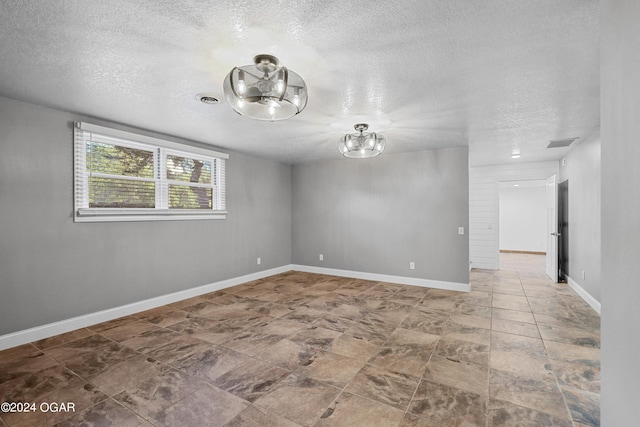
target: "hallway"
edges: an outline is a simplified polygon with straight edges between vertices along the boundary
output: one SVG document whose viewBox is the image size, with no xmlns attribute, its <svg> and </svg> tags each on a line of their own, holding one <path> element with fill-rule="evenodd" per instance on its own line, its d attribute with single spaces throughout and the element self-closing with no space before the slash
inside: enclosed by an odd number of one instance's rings
<svg viewBox="0 0 640 427">
<path fill-rule="evenodd" d="M 534 255 L 503 253 L 500 257 L 500 270 L 495 272 L 485 271 L 472 271 L 472 290 L 492 289 L 492 321 L 490 394 L 492 398 L 503 400 L 544 411 L 545 404 L 536 401 L 536 396 L 529 396 L 525 390 L 537 381 L 546 381 L 549 392 L 547 398 L 554 396 L 559 402 L 558 387 L 572 416 L 575 426 L 599 426 L 600 362 L 600 316 L 566 284 L 556 284 L 550 281 L 545 273 L 545 255 Z M 503 371 L 521 375 L 521 382 L 513 382 L 513 387 L 503 392 L 498 380 Z M 544 389 L 543 383 L 537 382 L 539 390 Z M 525 377 L 532 381 L 522 381 Z"/>
</svg>

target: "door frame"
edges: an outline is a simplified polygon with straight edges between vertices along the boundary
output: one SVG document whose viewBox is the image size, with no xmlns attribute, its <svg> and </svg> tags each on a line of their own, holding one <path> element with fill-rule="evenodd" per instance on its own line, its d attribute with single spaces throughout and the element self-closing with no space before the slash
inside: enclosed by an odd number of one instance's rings
<svg viewBox="0 0 640 427">
<path fill-rule="evenodd" d="M 546 183 L 547 230 L 546 273 L 553 282 L 558 282 L 558 218 L 557 211 L 558 199 L 557 194 L 558 192 L 557 173 L 547 178 Z"/>
<path fill-rule="evenodd" d="M 558 281 L 563 282 L 567 282 L 569 275 L 569 199 L 569 184 L 568 179 L 558 183 L 558 270 Z"/>
</svg>

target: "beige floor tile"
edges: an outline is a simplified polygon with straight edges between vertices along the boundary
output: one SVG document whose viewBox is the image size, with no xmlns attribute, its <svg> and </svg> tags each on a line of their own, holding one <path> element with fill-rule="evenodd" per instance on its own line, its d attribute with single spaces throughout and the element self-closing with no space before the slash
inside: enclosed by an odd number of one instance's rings
<svg viewBox="0 0 640 427">
<path fill-rule="evenodd" d="M 14 370 L 10 372 L 0 370 L 2 377 L 0 384 L 0 395 L 3 402 L 30 402 L 59 388 L 77 384 L 84 381 L 74 373 L 61 365 L 55 364 L 42 369 L 38 369 L 43 365 L 39 365 L 37 370 L 24 372 L 19 370 Z"/>
<path fill-rule="evenodd" d="M 151 329 L 131 338 L 121 341 L 122 344 L 136 351 L 143 353 L 148 353 L 164 345 L 169 341 L 174 339 L 180 337 L 179 333 L 163 328 L 154 326 Z"/>
<path fill-rule="evenodd" d="M 43 351 L 50 357 L 60 362 L 64 362 L 79 355 L 91 353 L 102 347 L 113 343 L 114 342 L 98 334 L 93 334 L 75 341 L 65 343 L 55 347 L 46 349 Z"/>
<path fill-rule="evenodd" d="M 545 345 L 541 339 L 501 332 L 499 331 L 491 331 L 491 350 L 520 352 L 519 353 L 545 357 L 546 355 Z"/>
<path fill-rule="evenodd" d="M 490 301 L 487 305 L 479 305 L 465 302 L 458 305 L 453 311 L 453 313 L 458 314 L 483 317 L 491 318 L 492 314 L 491 305 Z"/>
<path fill-rule="evenodd" d="M 143 423 L 145 420 L 134 412 L 128 409 L 111 399 L 107 399 L 65 420 L 60 423 L 56 424 L 56 427 L 97 426 L 102 426 L 136 427 Z"/>
<path fill-rule="evenodd" d="M 318 352 L 305 363 L 298 367 L 295 373 L 299 375 L 320 381 L 338 388 L 344 388 L 355 376 L 362 368 L 365 363 L 360 361 L 332 353 L 324 352 Z"/>
<path fill-rule="evenodd" d="M 567 418 L 569 414 L 562 395 L 555 382 L 541 380 L 537 380 L 511 373 L 493 369 L 490 373 L 490 397 L 493 399 L 509 402 L 513 404 L 549 414 L 555 417 L 562 419 Z"/>
<path fill-rule="evenodd" d="M 206 386 L 203 381 L 185 374 L 179 371 L 171 369 L 162 369 L 160 374 L 134 385 L 122 392 L 117 394 L 113 397 L 116 401 L 140 415 L 157 423 L 162 424 L 166 417 L 166 412 L 169 407 Z"/>
<path fill-rule="evenodd" d="M 376 316 L 368 315 L 358 321 L 351 327 L 344 332 L 357 338 L 361 338 L 379 344 L 384 343 L 391 333 L 396 329 L 396 325 L 386 323 L 381 319 Z"/>
<path fill-rule="evenodd" d="M 44 353 L 32 344 L 29 343 L 15 347 L 0 351 L 0 366 L 15 359 L 26 359 L 34 357 Z"/>
<path fill-rule="evenodd" d="M 145 321 L 136 320 L 135 322 L 128 321 L 109 328 L 100 332 L 101 335 L 115 341 L 120 342 L 138 336 L 143 333 L 155 328 L 155 325 Z"/>
<path fill-rule="evenodd" d="M 525 294 L 523 289 L 519 282 L 508 282 L 504 281 L 500 282 L 494 282 L 492 290 L 494 294 L 499 293 L 508 294 L 512 295 L 525 296 Z"/>
<path fill-rule="evenodd" d="M 440 337 L 438 335 L 426 334 L 421 332 L 398 328 L 392 334 L 387 341 L 383 344 L 378 352 L 369 359 L 369 363 L 389 371 L 416 377 L 421 377 L 424 371 L 425 367 L 433 352 Z"/>
<path fill-rule="evenodd" d="M 274 390 L 256 401 L 255 405 L 266 409 L 302 425 L 313 425 L 321 416 L 340 393 L 340 389 L 329 386 L 309 378 L 295 374 L 291 374 L 279 383 L 278 387 Z"/>
<path fill-rule="evenodd" d="M 486 396 L 444 385 L 423 380 L 420 384 L 414 396 L 408 409 L 409 413 L 443 424 L 453 426 L 475 425 L 482 426 L 486 424 Z"/>
<path fill-rule="evenodd" d="M 443 332 L 443 337 L 450 339 L 454 339 L 476 343 L 476 344 L 489 345 L 491 340 L 491 334 L 490 330 L 483 328 L 457 324 L 458 323 L 450 322 Z"/>
<path fill-rule="evenodd" d="M 555 381 L 554 373 L 551 369 L 547 357 L 543 355 L 538 355 L 512 351 L 508 351 L 492 350 L 490 357 L 490 368 L 516 374 L 523 378 L 531 378 L 544 381 Z"/>
<path fill-rule="evenodd" d="M 277 386 L 279 382 L 289 375 L 289 371 L 285 369 L 263 362 L 252 359 L 248 359 L 245 363 L 217 378 L 213 382 L 214 385 L 235 395 L 247 401 L 252 402 L 267 394 Z"/>
<path fill-rule="evenodd" d="M 498 299 L 494 298 L 492 302 L 492 307 L 497 308 L 511 310 L 526 312 L 532 312 L 528 302 L 517 302 L 505 300 Z"/>
<path fill-rule="evenodd" d="M 438 423 L 432 420 L 430 420 L 408 413 L 407 412 L 398 427 L 451 427 L 446 425 Z"/>
<path fill-rule="evenodd" d="M 110 396 L 111 396 L 133 387 L 135 385 L 160 374 L 162 366 L 161 362 L 143 355 L 139 355 L 119 363 L 113 366 L 108 370 L 87 379 L 92 383 L 97 386 L 99 390 Z"/>
<path fill-rule="evenodd" d="M 562 390 L 573 419 L 577 422 L 586 425 L 594 427 L 600 427 L 600 398 L 599 394 L 565 388 L 562 389 Z"/>
<path fill-rule="evenodd" d="M 345 391 L 364 397 L 369 398 L 402 410 L 406 409 L 418 385 L 418 378 L 391 372 L 372 366 L 367 365 L 361 370 L 345 389 Z"/>
<path fill-rule="evenodd" d="M 565 362 L 553 360 L 551 363 L 552 369 L 561 387 L 576 389 L 598 394 L 600 393 L 600 369 L 590 363 L 577 363 Z"/>
<path fill-rule="evenodd" d="M 535 338 L 540 338 L 540 334 L 538 328 L 535 324 L 528 323 L 502 319 L 496 317 L 492 319 L 492 330 L 502 332 L 530 337 Z"/>
<path fill-rule="evenodd" d="M 595 331 L 576 329 L 569 329 L 545 325 L 539 325 L 539 331 L 544 341 L 552 341 L 594 348 L 600 348 L 600 336 L 599 332 Z"/>
<path fill-rule="evenodd" d="M 314 426 L 317 427 L 326 427 L 333 426 L 337 427 L 350 426 L 385 427 L 396 427 L 405 414 L 402 410 L 351 394 L 343 392 L 336 401 L 332 403 L 322 415 L 320 419 Z"/>
<path fill-rule="evenodd" d="M 489 367 L 481 365 L 457 362 L 441 356 L 433 355 L 426 367 L 423 378 L 433 383 L 437 383 L 469 391 L 477 394 L 488 395 Z"/>
<path fill-rule="evenodd" d="M 167 409 L 164 413 L 164 417 L 160 425 L 173 426 L 192 426 L 200 425 L 204 422 L 210 425 L 223 425 L 235 417 L 249 406 L 249 403 L 223 390 L 218 389 L 214 387 L 206 387 L 180 401 Z"/>
<path fill-rule="evenodd" d="M 513 426 L 528 427 L 554 426 L 555 427 L 574 427 L 569 417 L 561 418 L 542 412 L 532 409 L 497 400 L 491 400 L 489 404 L 488 419 L 488 427 L 509 427 Z"/>
<path fill-rule="evenodd" d="M 555 341 L 549 341 L 545 343 L 550 358 L 554 360 L 587 364 L 591 366 L 598 367 L 600 366 L 600 350 L 596 348 L 587 347 L 570 344 L 554 342 Z"/>
<path fill-rule="evenodd" d="M 136 356 L 140 353 L 137 352 L 117 343 L 114 342 L 97 348 L 94 351 L 80 354 L 65 361 L 64 364 L 67 368 L 83 378 L 86 378 L 104 371 L 118 363 Z"/>
<path fill-rule="evenodd" d="M 360 337 L 357 338 L 345 333 L 336 338 L 332 343 L 331 349 L 330 351 L 334 353 L 367 362 L 378 350 L 380 345 Z"/>
<path fill-rule="evenodd" d="M 455 324 L 479 328 L 488 329 L 488 331 L 491 327 L 491 318 L 486 316 L 478 315 L 470 315 L 460 314 L 453 311 L 449 319 L 449 324 Z"/>
<path fill-rule="evenodd" d="M 326 351 L 331 351 L 334 341 L 343 334 L 340 332 L 315 326 L 309 325 L 307 327 L 299 330 L 294 334 L 288 337 L 289 340 L 300 345 L 304 345 Z"/>
<path fill-rule="evenodd" d="M 34 342 L 33 345 L 37 348 L 42 350 L 54 347 L 81 339 L 89 336 L 94 334 L 95 332 L 85 328 L 58 335 Z"/>
<path fill-rule="evenodd" d="M 441 335 L 447 324 L 449 317 L 449 313 L 438 311 L 432 311 L 412 310 L 400 325 L 403 328 L 414 330 L 437 335 Z"/>
<path fill-rule="evenodd" d="M 441 356 L 453 361 L 464 363 L 471 363 L 484 366 L 488 366 L 489 362 L 489 344 L 479 344 L 464 340 L 459 340 L 445 337 L 444 337 L 439 340 L 439 341 L 434 354 Z"/>
<path fill-rule="evenodd" d="M 23 426 L 27 427 L 38 426 L 51 426 L 68 418 L 108 398 L 105 394 L 101 393 L 96 387 L 88 383 L 82 381 L 73 383 L 55 389 L 49 393 L 30 401 L 35 404 L 36 412 L 29 412 L 2 414 L 5 420 L 9 426 Z M 61 403 L 73 403 L 72 409 L 67 409 L 68 404 L 63 411 L 44 411 L 40 410 L 43 404 L 58 404 L 59 408 Z"/>
<path fill-rule="evenodd" d="M 501 293 L 496 292 L 494 293 L 493 294 L 493 300 L 496 301 L 507 301 L 520 303 L 525 304 L 529 303 L 527 297 L 521 295 L 517 295 Z"/>
<path fill-rule="evenodd" d="M 173 367 L 186 373 L 210 381 L 214 380 L 249 360 L 249 356 L 239 353 L 221 346 L 214 346 L 193 355 L 186 359 L 173 363 Z"/>
<path fill-rule="evenodd" d="M 300 425 L 257 406 L 251 405 L 241 412 L 224 426 L 226 427 L 300 427 Z"/>
<path fill-rule="evenodd" d="M 525 323 L 536 324 L 536 320 L 531 312 L 525 312 L 505 309 L 493 308 L 492 311 L 492 318 L 496 318 L 506 320 L 516 321 Z"/>
</svg>

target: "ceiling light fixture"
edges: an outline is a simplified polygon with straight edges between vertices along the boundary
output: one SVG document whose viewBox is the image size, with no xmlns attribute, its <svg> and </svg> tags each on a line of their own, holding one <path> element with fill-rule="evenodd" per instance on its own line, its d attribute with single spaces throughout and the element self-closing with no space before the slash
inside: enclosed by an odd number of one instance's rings
<svg viewBox="0 0 640 427">
<path fill-rule="evenodd" d="M 368 129 L 368 124 L 361 123 L 353 126 L 359 133 L 346 134 L 341 140 L 338 147 L 341 154 L 346 157 L 351 158 L 366 158 L 378 156 L 380 154 L 384 151 L 386 145 L 386 141 L 383 135 L 377 134 L 372 132 L 368 133 L 363 132 Z"/>
<path fill-rule="evenodd" d="M 234 67 L 224 80 L 223 87 L 226 100 L 238 114 L 259 120 L 273 121 L 287 119 L 301 112 L 306 106 L 308 97 L 306 84 L 299 75 L 283 66 L 279 66 L 279 60 L 275 56 L 264 54 L 254 56 L 254 64 L 240 67 Z"/>
</svg>

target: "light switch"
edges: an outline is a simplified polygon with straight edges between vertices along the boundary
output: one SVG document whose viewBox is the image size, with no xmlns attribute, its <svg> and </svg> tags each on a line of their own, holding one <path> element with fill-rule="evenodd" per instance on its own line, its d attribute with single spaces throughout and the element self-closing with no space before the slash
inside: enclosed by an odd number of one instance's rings
<svg viewBox="0 0 640 427">
<path fill-rule="evenodd" d="M 464 227 L 458 227 L 458 234 L 460 235 L 464 235 Z"/>
</svg>

